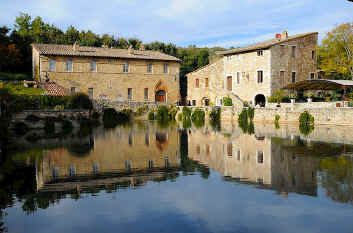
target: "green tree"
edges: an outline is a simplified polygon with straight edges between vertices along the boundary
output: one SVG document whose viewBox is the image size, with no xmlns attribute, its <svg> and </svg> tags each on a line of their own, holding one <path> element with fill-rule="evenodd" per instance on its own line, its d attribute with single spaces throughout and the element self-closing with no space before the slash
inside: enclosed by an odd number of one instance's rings
<svg viewBox="0 0 353 233">
<path fill-rule="evenodd" d="M 336 78 L 349 79 L 353 79 L 353 23 L 346 23 L 338 26 L 330 32 L 325 35 L 327 36 L 323 39 L 322 44 L 319 49 L 319 66 L 325 73 L 330 74 L 335 74 Z"/>
</svg>

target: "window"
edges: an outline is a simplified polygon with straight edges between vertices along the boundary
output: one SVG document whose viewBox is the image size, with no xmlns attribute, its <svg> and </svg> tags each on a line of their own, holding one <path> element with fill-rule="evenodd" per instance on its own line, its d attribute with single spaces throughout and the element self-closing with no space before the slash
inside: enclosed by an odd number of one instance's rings
<svg viewBox="0 0 353 233">
<path fill-rule="evenodd" d="M 232 59 L 232 57 L 233 56 L 230 55 L 226 56 L 228 61 Z"/>
<path fill-rule="evenodd" d="M 296 46 L 292 46 L 292 57 L 295 58 L 296 56 Z"/>
<path fill-rule="evenodd" d="M 263 83 L 263 71 L 257 71 L 257 79 L 258 83 Z"/>
<path fill-rule="evenodd" d="M 128 170 L 132 169 L 131 168 L 131 161 L 130 160 L 126 160 L 125 163 L 125 168 Z"/>
<path fill-rule="evenodd" d="M 145 135 L 145 143 L 148 147 L 149 143 L 149 135 L 147 132 Z"/>
<path fill-rule="evenodd" d="M 208 88 L 209 86 L 209 79 L 207 78 L 205 78 L 205 87 Z"/>
<path fill-rule="evenodd" d="M 296 72 L 292 72 L 292 83 L 295 83 L 296 81 Z"/>
<path fill-rule="evenodd" d="M 164 64 L 164 73 L 166 73 L 167 75 L 168 71 L 168 64 Z"/>
<path fill-rule="evenodd" d="M 285 53 L 285 46 L 284 45 L 280 45 L 280 57 L 283 57 Z"/>
<path fill-rule="evenodd" d="M 195 106 L 196 106 L 196 100 L 192 100 L 192 105 Z"/>
<path fill-rule="evenodd" d="M 69 176 L 75 176 L 76 172 L 75 174 L 75 167 L 74 166 L 70 166 L 69 171 Z"/>
<path fill-rule="evenodd" d="M 95 163 L 93 165 L 93 173 L 94 175 L 98 174 L 98 165 L 99 164 Z"/>
<path fill-rule="evenodd" d="M 257 50 L 257 56 L 263 56 L 263 50 L 259 50 L 258 52 Z"/>
<path fill-rule="evenodd" d="M 72 72 L 72 61 L 71 60 L 67 60 L 66 63 L 66 71 L 68 72 Z"/>
<path fill-rule="evenodd" d="M 132 88 L 128 88 L 128 100 L 132 100 Z"/>
<path fill-rule="evenodd" d="M 127 62 L 123 64 L 123 71 L 124 73 L 128 73 L 129 71 L 129 65 Z"/>
<path fill-rule="evenodd" d="M 149 160 L 149 169 L 153 169 L 153 160 Z"/>
<path fill-rule="evenodd" d="M 165 160 L 165 168 L 169 168 L 169 159 L 166 155 Z"/>
<path fill-rule="evenodd" d="M 147 64 L 147 73 L 152 73 L 152 64 Z"/>
<path fill-rule="evenodd" d="M 280 71 L 280 78 L 281 86 L 283 87 L 285 84 L 285 72 L 284 71 Z"/>
<path fill-rule="evenodd" d="M 312 51 L 312 58 L 314 61 L 315 57 L 315 51 Z"/>
<path fill-rule="evenodd" d="M 197 79 L 195 80 L 196 84 L 195 82 L 196 88 L 199 88 L 199 79 Z"/>
<path fill-rule="evenodd" d="M 94 61 L 90 61 L 90 71 L 92 72 L 96 72 L 96 62 Z"/>
<path fill-rule="evenodd" d="M 227 79 L 227 90 L 232 91 L 232 76 L 228 76 Z"/>
<path fill-rule="evenodd" d="M 196 153 L 199 154 L 200 154 L 201 150 L 200 145 L 197 145 L 196 148 Z"/>
<path fill-rule="evenodd" d="M 130 132 L 128 140 L 129 145 L 132 146 L 133 142 L 133 136 L 131 132 Z"/>
<path fill-rule="evenodd" d="M 147 100 L 148 100 L 149 97 L 148 88 L 144 88 L 144 99 Z"/>
<path fill-rule="evenodd" d="M 230 144 L 227 144 L 227 155 L 230 157 L 232 157 L 232 147 L 233 147 L 232 143 L 228 143 Z"/>
<path fill-rule="evenodd" d="M 310 78 L 311 80 L 315 79 L 315 73 L 310 73 Z"/>
<path fill-rule="evenodd" d="M 76 88 L 75 87 L 71 87 L 71 94 L 75 93 L 76 92 Z"/>
<path fill-rule="evenodd" d="M 51 72 L 55 72 L 56 68 L 56 61 L 52 59 L 50 59 L 49 64 L 49 71 Z"/>
<path fill-rule="evenodd" d="M 207 143 L 206 145 L 206 154 L 209 155 L 210 153 L 210 147 Z"/>
<path fill-rule="evenodd" d="M 93 99 L 93 88 L 89 88 L 89 98 L 92 99 Z"/>
<path fill-rule="evenodd" d="M 263 152 L 262 151 L 258 151 L 257 154 L 257 162 L 260 164 L 264 163 L 263 162 Z"/>
<path fill-rule="evenodd" d="M 237 160 L 240 161 L 240 150 L 238 148 L 237 153 Z"/>
<path fill-rule="evenodd" d="M 54 167 L 52 170 L 52 175 L 54 179 L 58 177 L 59 175 L 59 171 L 57 167 Z"/>
<path fill-rule="evenodd" d="M 237 84 L 240 84 L 240 72 L 237 72 Z"/>
</svg>

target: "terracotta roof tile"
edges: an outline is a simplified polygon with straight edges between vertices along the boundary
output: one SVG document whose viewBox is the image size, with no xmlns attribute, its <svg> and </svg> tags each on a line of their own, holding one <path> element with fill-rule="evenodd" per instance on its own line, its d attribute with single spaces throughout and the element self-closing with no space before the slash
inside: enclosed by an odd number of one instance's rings
<svg viewBox="0 0 353 233">
<path fill-rule="evenodd" d="M 262 42 L 254 44 L 249 46 L 237 48 L 225 51 L 221 51 L 215 53 L 219 55 L 223 55 L 236 54 L 246 52 L 261 49 L 266 49 L 271 47 L 277 44 L 280 44 L 295 39 L 308 36 L 313 34 L 317 34 L 317 32 L 309 32 L 311 33 L 298 34 L 293 36 L 289 36 L 287 39 L 283 40 L 276 39 L 272 39 Z"/>
<path fill-rule="evenodd" d="M 105 48 L 81 46 L 77 46 L 75 51 L 73 45 L 68 45 L 46 44 L 33 44 L 32 46 L 42 55 L 70 56 L 93 57 L 118 58 L 142 59 L 151 60 L 175 61 L 180 62 L 181 60 L 177 58 L 157 51 L 146 50 L 140 51 L 142 50 L 134 50 L 132 55 L 128 49 Z"/>
</svg>

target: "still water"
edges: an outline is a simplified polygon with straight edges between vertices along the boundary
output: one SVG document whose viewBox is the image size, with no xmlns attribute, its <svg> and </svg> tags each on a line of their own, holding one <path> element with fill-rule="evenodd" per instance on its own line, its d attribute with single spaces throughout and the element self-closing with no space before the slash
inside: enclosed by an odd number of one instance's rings
<svg viewBox="0 0 353 233">
<path fill-rule="evenodd" d="M 309 136 L 302 136 L 295 126 L 282 126 L 278 130 L 272 125 L 255 125 L 253 133 L 245 133 L 236 126 L 224 126 L 216 130 L 210 127 L 184 129 L 177 125 L 161 127 L 153 123 L 140 122 L 108 130 L 99 128 L 87 137 L 72 136 L 58 140 L 51 139 L 30 143 L 22 139 L 17 140 L 22 150 L 2 155 L 0 163 L 0 232 L 66 232 L 256 232 L 353 232 L 353 130 L 346 127 L 338 128 L 317 127 Z"/>
</svg>

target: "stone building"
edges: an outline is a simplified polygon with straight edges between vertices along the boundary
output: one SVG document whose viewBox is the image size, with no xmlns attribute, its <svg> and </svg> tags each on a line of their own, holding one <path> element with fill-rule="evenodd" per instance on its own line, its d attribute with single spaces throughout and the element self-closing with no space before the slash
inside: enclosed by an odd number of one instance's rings
<svg viewBox="0 0 353 233">
<path fill-rule="evenodd" d="M 143 47 L 139 50 L 129 49 L 117 49 L 104 47 L 100 48 L 94 47 L 83 47 L 76 44 L 72 45 L 32 44 L 33 62 L 33 76 L 36 80 L 44 82 L 45 81 L 55 82 L 57 85 L 66 89 L 68 93 L 77 92 L 82 92 L 87 93 L 92 99 L 109 99 L 114 101 L 153 102 L 175 103 L 180 99 L 179 82 L 180 59 L 167 55 L 157 51 L 146 51 Z"/>
<path fill-rule="evenodd" d="M 198 106 L 211 104 L 216 105 L 222 105 L 222 99 L 227 96 L 232 97 L 234 105 L 242 105 L 243 100 L 253 104 L 265 104 L 268 97 L 272 95 L 274 91 L 287 85 L 294 82 L 310 79 L 317 79 L 317 68 L 316 49 L 318 37 L 317 32 L 288 36 L 287 30 L 281 34 L 276 34 L 275 38 L 270 40 L 245 47 L 219 52 L 220 59 L 213 63 L 188 74 L 187 73 L 188 85 L 188 99 L 192 105 Z"/>
</svg>

